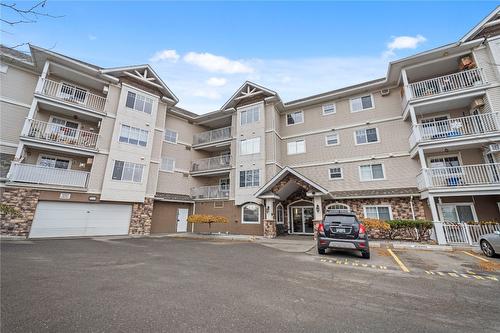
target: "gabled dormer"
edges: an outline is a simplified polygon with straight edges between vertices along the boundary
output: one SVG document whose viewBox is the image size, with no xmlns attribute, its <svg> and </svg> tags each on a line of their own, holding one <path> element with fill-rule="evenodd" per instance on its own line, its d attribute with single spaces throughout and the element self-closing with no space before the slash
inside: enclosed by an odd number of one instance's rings
<svg viewBox="0 0 500 333">
<path fill-rule="evenodd" d="M 273 97 L 277 97 L 280 101 L 279 95 L 274 91 L 266 88 L 250 81 L 246 81 L 231 97 L 222 107 L 221 110 L 224 110 L 232 108 L 236 108 L 240 106 L 257 102 L 266 98 Z"/>
</svg>

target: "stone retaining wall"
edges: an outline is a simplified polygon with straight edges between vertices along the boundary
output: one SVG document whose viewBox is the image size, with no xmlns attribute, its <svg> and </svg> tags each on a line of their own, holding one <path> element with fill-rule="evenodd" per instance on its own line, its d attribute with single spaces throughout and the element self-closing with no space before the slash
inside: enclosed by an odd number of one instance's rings
<svg viewBox="0 0 500 333">
<path fill-rule="evenodd" d="M 1 199 L 1 203 L 12 208 L 18 213 L 13 216 L 10 214 L 0 214 L 0 234 L 8 236 L 22 236 L 27 237 L 30 231 L 40 194 L 39 190 L 24 188 L 0 188 Z"/>
<path fill-rule="evenodd" d="M 153 213 L 154 199 L 152 198 L 145 198 L 144 203 L 133 203 L 132 214 L 129 230 L 129 235 L 149 235 L 151 231 L 151 226 Z"/>
</svg>

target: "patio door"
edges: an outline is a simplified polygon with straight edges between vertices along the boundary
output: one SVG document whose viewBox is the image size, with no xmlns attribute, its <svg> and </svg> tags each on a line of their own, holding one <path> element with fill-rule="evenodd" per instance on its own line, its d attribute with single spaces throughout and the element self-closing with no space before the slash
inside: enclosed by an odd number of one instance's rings
<svg viewBox="0 0 500 333">
<path fill-rule="evenodd" d="M 444 204 L 440 205 L 441 220 L 445 222 L 466 223 L 464 222 L 476 221 L 477 223 L 477 218 L 473 203 L 465 203 L 463 204 Z"/>
<path fill-rule="evenodd" d="M 303 206 L 299 207 L 295 206 L 291 208 L 292 232 L 293 233 L 299 233 L 312 234 L 314 231 L 313 221 L 314 215 L 314 210 L 312 206 Z"/>
</svg>

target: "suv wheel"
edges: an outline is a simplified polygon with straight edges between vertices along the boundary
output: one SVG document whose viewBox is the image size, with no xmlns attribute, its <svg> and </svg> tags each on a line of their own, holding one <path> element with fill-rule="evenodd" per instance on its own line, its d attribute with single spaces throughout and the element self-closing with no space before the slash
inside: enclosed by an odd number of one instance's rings
<svg viewBox="0 0 500 333">
<path fill-rule="evenodd" d="M 318 254 L 323 255 L 326 253 L 325 249 L 318 248 Z"/>
<path fill-rule="evenodd" d="M 494 249 L 493 248 L 489 242 L 485 240 L 482 240 L 480 244 L 480 246 L 484 254 L 488 257 L 493 257 L 495 253 Z"/>
<path fill-rule="evenodd" d="M 366 259 L 370 259 L 370 252 L 366 251 L 363 251 L 361 252 L 362 258 Z"/>
</svg>

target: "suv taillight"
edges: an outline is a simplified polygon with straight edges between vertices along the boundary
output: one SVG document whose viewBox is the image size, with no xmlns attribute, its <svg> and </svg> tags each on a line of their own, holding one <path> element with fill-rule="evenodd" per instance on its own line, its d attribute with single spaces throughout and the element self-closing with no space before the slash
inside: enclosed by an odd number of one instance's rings
<svg viewBox="0 0 500 333">
<path fill-rule="evenodd" d="M 323 236 L 324 234 L 324 225 L 325 224 L 322 223 L 318 224 L 318 228 L 317 229 L 318 233 L 322 234 Z"/>
<path fill-rule="evenodd" d="M 360 237 L 364 236 L 365 232 L 366 234 L 366 229 L 364 225 L 363 224 L 359 224 L 359 235 Z"/>
</svg>

